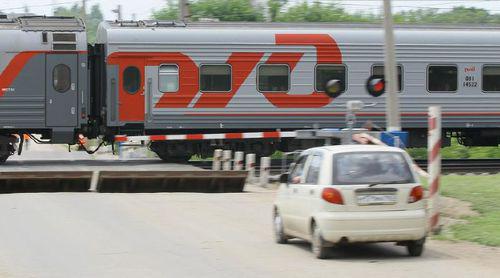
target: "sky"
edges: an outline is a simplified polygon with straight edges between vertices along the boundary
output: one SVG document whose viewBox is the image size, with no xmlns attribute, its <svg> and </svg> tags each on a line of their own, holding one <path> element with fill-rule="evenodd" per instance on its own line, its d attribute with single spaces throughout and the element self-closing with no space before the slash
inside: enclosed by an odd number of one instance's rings
<svg viewBox="0 0 500 278">
<path fill-rule="evenodd" d="M 157 10 L 165 5 L 166 0 L 87 0 L 88 7 L 99 3 L 106 19 L 116 19 L 116 15 L 111 10 L 116 8 L 120 3 L 122 6 L 123 19 L 131 19 L 134 17 L 137 19 L 146 19 L 150 17 L 153 10 Z M 463 5 L 469 7 L 476 7 L 486 9 L 493 13 L 500 13 L 500 1 L 494 0 L 393 0 L 394 11 L 406 10 L 418 8 L 436 8 L 446 12 L 454 6 Z M 25 5 L 29 7 L 30 12 L 38 14 L 52 15 L 54 7 L 59 5 L 66 6 L 70 6 L 76 3 L 81 3 L 81 0 L 19 0 L 11 1 L 0 0 L 0 11 L 7 13 L 15 12 L 22 13 Z M 318 0 L 324 3 L 336 2 L 349 11 L 378 12 L 383 0 Z M 289 0 L 291 4 L 305 1 L 303 0 Z M 254 0 L 258 2 L 267 2 L 267 0 Z M 312 2 L 313 0 L 306 0 Z"/>
</svg>

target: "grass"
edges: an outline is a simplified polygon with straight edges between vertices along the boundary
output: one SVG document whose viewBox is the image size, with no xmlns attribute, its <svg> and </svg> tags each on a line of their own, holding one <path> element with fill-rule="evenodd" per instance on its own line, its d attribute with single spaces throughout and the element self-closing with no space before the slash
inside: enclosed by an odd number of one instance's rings
<svg viewBox="0 0 500 278">
<path fill-rule="evenodd" d="M 456 138 L 452 138 L 451 145 L 442 149 L 442 158 L 445 159 L 467 159 L 465 158 L 476 159 L 500 158 L 500 147 L 466 147 L 461 145 L 457 142 Z M 410 155 L 415 159 L 427 159 L 427 148 L 411 148 L 407 150 Z"/>
<path fill-rule="evenodd" d="M 482 176 L 462 176 L 451 175 L 447 176 L 443 176 L 441 190 L 442 195 L 452 197 L 472 203 L 472 208 L 481 214 L 478 216 L 463 218 L 469 222 L 466 224 L 457 224 L 452 226 L 441 235 L 437 237 L 439 239 L 464 240 L 478 243 L 490 246 L 500 246 L 500 175 Z"/>
</svg>

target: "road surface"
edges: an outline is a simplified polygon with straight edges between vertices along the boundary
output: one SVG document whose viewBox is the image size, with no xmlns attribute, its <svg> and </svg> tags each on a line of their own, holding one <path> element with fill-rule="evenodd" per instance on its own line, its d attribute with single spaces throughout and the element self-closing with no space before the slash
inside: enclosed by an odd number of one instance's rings
<svg viewBox="0 0 500 278">
<path fill-rule="evenodd" d="M 405 248 L 387 244 L 376 244 L 352 246 L 334 250 L 332 260 L 318 260 L 313 257 L 306 243 L 298 241 L 285 245 L 278 245 L 273 242 L 271 227 L 271 209 L 275 191 L 253 188 L 249 188 L 250 192 L 231 194 L 161 193 L 151 194 L 48 193 L 28 194 L 10 194 L 0 195 L 0 277 L 231 277 L 436 277 L 497 277 L 500 273 L 500 249 L 479 246 L 467 243 L 451 243 L 430 240 L 422 258 L 407 257 Z"/>
<path fill-rule="evenodd" d="M 246 193 L 224 194 L 168 193 L 144 194 L 61 193 L 7 194 L 0 195 L 0 277 L 159 277 L 335 277 L 500 277 L 500 249 L 480 246 L 467 243 L 453 243 L 430 240 L 422 258 L 412 258 L 407 256 L 405 248 L 387 244 L 358 245 L 335 249 L 331 260 L 316 260 L 309 250 L 309 245 L 301 241 L 296 241 L 286 245 L 278 245 L 273 242 L 271 223 L 272 202 L 276 191 L 248 186 Z M 80 152 L 67 153 L 62 146 L 32 146 L 32 151 L 3 166 L 8 168 L 37 167 L 49 169 L 55 162 L 46 159 L 86 160 L 94 159 Z M 71 167 L 82 168 L 90 167 L 87 162 L 73 161 Z M 108 160 L 114 158 L 105 153 L 102 158 Z M 152 163 L 143 167 L 157 167 Z"/>
</svg>

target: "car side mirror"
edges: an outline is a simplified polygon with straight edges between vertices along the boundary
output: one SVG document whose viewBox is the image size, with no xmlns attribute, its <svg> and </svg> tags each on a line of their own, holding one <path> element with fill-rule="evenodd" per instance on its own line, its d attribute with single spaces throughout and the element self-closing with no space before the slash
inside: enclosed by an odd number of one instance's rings
<svg viewBox="0 0 500 278">
<path fill-rule="evenodd" d="M 289 175 L 288 173 L 284 173 L 280 175 L 280 183 L 284 183 L 286 184 L 288 183 Z"/>
</svg>

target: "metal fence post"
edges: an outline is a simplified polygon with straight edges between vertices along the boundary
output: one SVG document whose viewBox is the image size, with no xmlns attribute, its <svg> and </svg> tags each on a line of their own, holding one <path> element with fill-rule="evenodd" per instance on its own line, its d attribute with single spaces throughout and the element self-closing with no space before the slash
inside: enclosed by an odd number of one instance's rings
<svg viewBox="0 0 500 278">
<path fill-rule="evenodd" d="M 260 185 L 264 187 L 266 187 L 267 186 L 269 182 L 270 170 L 270 164 L 271 160 L 270 157 L 263 157 L 261 158 L 260 169 Z"/>
<path fill-rule="evenodd" d="M 247 154 L 246 157 L 245 162 L 246 164 L 245 169 L 247 170 L 248 174 L 248 181 L 251 183 L 255 182 L 255 165 L 256 155 L 254 154 Z"/>
<path fill-rule="evenodd" d="M 230 150 L 224 150 L 222 154 L 222 170 L 227 171 L 231 170 L 231 165 L 232 151 Z"/>
<path fill-rule="evenodd" d="M 217 171 L 221 169 L 222 150 L 223 149 L 215 149 L 214 152 L 212 164 L 212 170 Z"/>
<path fill-rule="evenodd" d="M 233 170 L 238 171 L 244 170 L 243 169 L 243 165 L 244 153 L 240 151 L 236 151 L 234 155 L 234 161 Z"/>
</svg>

